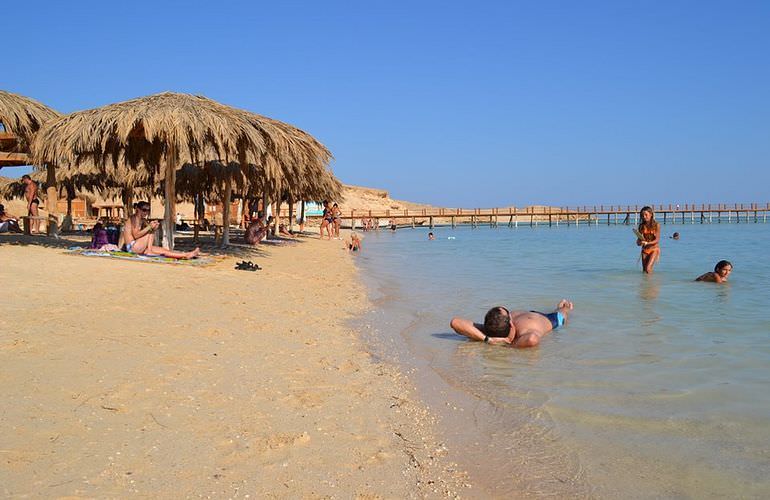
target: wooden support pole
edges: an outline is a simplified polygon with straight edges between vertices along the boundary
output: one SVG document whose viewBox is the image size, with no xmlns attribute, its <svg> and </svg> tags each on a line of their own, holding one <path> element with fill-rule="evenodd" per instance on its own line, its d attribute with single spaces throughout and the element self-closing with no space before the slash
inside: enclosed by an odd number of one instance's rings
<svg viewBox="0 0 770 500">
<path fill-rule="evenodd" d="M 289 213 L 288 230 L 293 233 L 294 213 L 294 202 L 293 197 L 290 196 L 288 202 L 289 209 Z"/>
<path fill-rule="evenodd" d="M 232 179 L 229 174 L 225 180 L 225 184 L 223 200 L 223 227 L 221 247 L 226 248 L 230 243 L 229 239 L 230 233 L 230 214 L 231 206 L 232 184 Z"/>
<path fill-rule="evenodd" d="M 165 159 L 164 206 L 164 214 L 163 229 L 167 247 L 172 250 L 174 249 L 175 211 L 176 202 L 175 197 L 175 189 L 176 169 L 178 161 L 176 147 L 172 140 L 169 144 Z"/>
</svg>

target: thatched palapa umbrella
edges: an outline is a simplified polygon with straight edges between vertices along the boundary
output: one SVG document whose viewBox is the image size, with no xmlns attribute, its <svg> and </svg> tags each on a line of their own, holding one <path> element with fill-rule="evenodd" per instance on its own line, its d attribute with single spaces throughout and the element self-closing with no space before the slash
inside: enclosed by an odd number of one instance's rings
<svg viewBox="0 0 770 500">
<path fill-rule="evenodd" d="M 4 166 L 21 166 L 30 164 L 29 154 L 31 143 L 36 133 L 44 123 L 60 116 L 58 112 L 33 99 L 20 95 L 0 90 L 0 119 L 4 132 L 0 132 L 0 169 Z M 55 173 L 52 167 L 47 169 L 48 197 L 49 202 L 55 211 L 56 197 Z M 47 207 L 50 213 L 52 207 Z"/>
<path fill-rule="evenodd" d="M 269 179 L 281 179 L 281 162 L 291 164 L 309 153 L 302 144 L 293 142 L 275 123 L 261 122 L 246 112 L 226 106 L 204 97 L 177 93 L 162 93 L 71 114 L 47 123 L 37 134 L 32 148 L 34 161 L 62 165 L 75 175 L 80 167 L 95 168 L 100 174 L 119 181 L 142 171 L 157 182 L 164 181 L 165 205 L 164 229 L 168 237 L 168 244 L 173 247 L 176 171 L 186 164 L 197 166 L 216 161 L 226 165 L 234 163 L 245 169 L 249 166 L 259 169 L 260 176 Z M 321 150 L 315 154 L 320 158 L 327 158 Z M 233 178 L 229 176 L 225 180 L 229 185 Z M 230 207 L 225 203 L 226 217 Z"/>
<path fill-rule="evenodd" d="M 6 91 L 0 90 L 0 120 L 5 132 L 0 138 L 8 147 L 2 147 L 2 153 L 19 153 L 20 155 L 13 157 L 19 160 L 13 160 L 9 155 L 0 157 L 0 166 L 25 165 L 28 158 L 24 155 L 29 152 L 29 146 L 35 134 L 44 123 L 61 115 L 54 110 L 33 99 Z"/>
</svg>

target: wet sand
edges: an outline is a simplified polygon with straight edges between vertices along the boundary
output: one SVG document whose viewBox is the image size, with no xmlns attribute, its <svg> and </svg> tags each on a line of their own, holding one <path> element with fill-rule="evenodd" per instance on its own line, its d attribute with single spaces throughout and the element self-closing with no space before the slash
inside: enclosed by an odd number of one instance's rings
<svg viewBox="0 0 770 500">
<path fill-rule="evenodd" d="M 0 235 L 2 296 L 0 303 L 0 424 L 0 492 L 3 496 L 110 497 L 133 494 L 161 497 L 205 496 L 243 498 L 330 497 L 351 498 L 472 496 L 472 490 L 446 457 L 446 449 L 435 435 L 435 419 L 415 397 L 413 384 L 395 368 L 372 359 L 348 321 L 370 307 L 351 258 L 339 242 L 304 238 L 291 246 L 261 247 L 250 259 L 264 267 L 260 272 L 233 271 L 236 258 L 223 258 L 209 268 L 163 265 L 64 255 L 62 248 L 40 246 L 45 239 Z"/>
</svg>

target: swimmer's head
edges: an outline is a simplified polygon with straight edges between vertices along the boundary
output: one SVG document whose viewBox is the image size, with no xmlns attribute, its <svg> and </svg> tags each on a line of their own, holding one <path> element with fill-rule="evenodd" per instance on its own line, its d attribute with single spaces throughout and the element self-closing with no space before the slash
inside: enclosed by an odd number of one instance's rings
<svg viewBox="0 0 770 500">
<path fill-rule="evenodd" d="M 733 268 L 732 264 L 728 261 L 724 260 L 720 260 L 716 265 L 714 269 L 714 272 L 719 275 L 723 278 L 727 278 L 731 272 Z"/>
<path fill-rule="evenodd" d="M 509 311 L 500 305 L 489 310 L 486 314 L 484 320 L 484 329 L 486 334 L 490 337 L 507 337 L 510 332 L 511 320 Z"/>
<path fill-rule="evenodd" d="M 674 232 L 672 236 L 674 238 L 672 239 L 678 240 L 680 238 L 680 234 L 678 232 Z"/>
</svg>

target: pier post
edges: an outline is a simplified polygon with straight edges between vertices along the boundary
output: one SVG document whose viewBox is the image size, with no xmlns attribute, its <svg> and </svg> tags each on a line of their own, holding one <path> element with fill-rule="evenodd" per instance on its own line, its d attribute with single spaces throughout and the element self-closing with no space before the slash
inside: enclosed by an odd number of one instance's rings
<svg viewBox="0 0 770 500">
<path fill-rule="evenodd" d="M 451 226 L 453 230 L 455 227 L 455 217 L 453 216 L 451 216 Z"/>
<path fill-rule="evenodd" d="M 514 216 L 514 227 L 517 228 L 518 228 L 518 217 L 516 213 Z"/>
<path fill-rule="evenodd" d="M 429 219 L 429 225 L 430 229 L 433 229 L 434 227 L 434 221 L 433 216 L 430 216 Z"/>
<path fill-rule="evenodd" d="M 663 214 L 663 221 L 664 225 L 666 224 L 667 212 L 664 211 Z"/>
<path fill-rule="evenodd" d="M 512 214 L 509 218 L 508 226 L 509 228 L 513 227 L 513 216 Z"/>
<path fill-rule="evenodd" d="M 412 217 L 412 228 L 415 228 L 415 217 Z"/>
<path fill-rule="evenodd" d="M 549 223 L 549 227 L 552 227 L 552 216 L 549 212 L 548 219 Z M 558 225 L 558 219 L 557 221 L 557 227 Z"/>
</svg>

